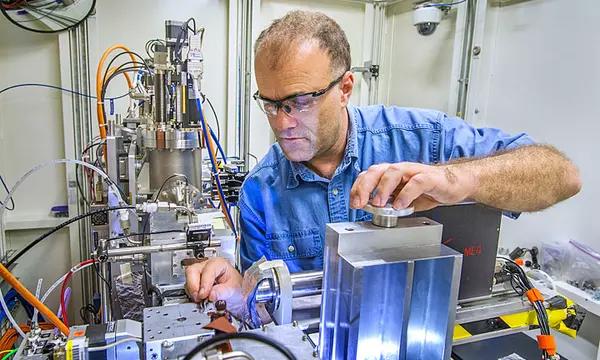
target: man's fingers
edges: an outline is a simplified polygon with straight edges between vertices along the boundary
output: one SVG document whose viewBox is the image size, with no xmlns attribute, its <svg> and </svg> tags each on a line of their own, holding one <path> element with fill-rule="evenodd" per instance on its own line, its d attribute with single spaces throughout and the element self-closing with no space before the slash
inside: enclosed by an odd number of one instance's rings
<svg viewBox="0 0 600 360">
<path fill-rule="evenodd" d="M 379 206 L 381 207 L 386 205 L 390 197 L 393 193 L 402 183 L 403 178 L 404 174 L 401 168 L 390 167 L 381 177 L 378 184 L 376 188 L 376 194 L 370 202 L 375 206 Z"/>
<path fill-rule="evenodd" d="M 202 262 L 187 267 L 185 271 L 186 273 L 186 283 L 185 288 L 188 295 L 195 302 L 199 302 L 200 300 L 198 293 L 200 289 L 200 279 L 202 275 L 202 272 L 207 262 Z"/>
<path fill-rule="evenodd" d="M 362 172 L 357 178 L 351 190 L 350 199 L 351 207 L 358 209 L 364 207 L 368 202 L 371 194 L 379 182 L 379 180 L 385 171 L 389 168 L 390 164 L 381 164 L 372 166 L 366 171 Z"/>
<path fill-rule="evenodd" d="M 223 300 L 228 301 L 234 296 L 241 291 L 241 287 L 234 282 L 227 282 L 229 283 L 218 284 L 212 287 L 212 289 L 209 295 L 208 299 L 213 302 L 219 300 Z"/>
<path fill-rule="evenodd" d="M 225 273 L 227 264 L 223 262 L 219 261 L 207 261 L 207 265 L 205 267 L 200 280 L 200 289 L 198 293 L 201 299 L 204 299 L 208 297 L 218 277 Z"/>
<path fill-rule="evenodd" d="M 402 209 L 407 207 L 416 199 L 420 196 L 432 190 L 434 186 L 434 182 L 430 176 L 423 173 L 419 173 L 411 178 L 399 193 L 393 203 L 393 207 L 397 209 Z"/>
</svg>

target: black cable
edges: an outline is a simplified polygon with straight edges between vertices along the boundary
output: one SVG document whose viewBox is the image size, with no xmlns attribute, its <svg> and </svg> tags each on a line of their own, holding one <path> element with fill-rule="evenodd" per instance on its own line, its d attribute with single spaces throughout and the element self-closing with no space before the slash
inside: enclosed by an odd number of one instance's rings
<svg viewBox="0 0 600 360">
<path fill-rule="evenodd" d="M 108 242 L 123 239 L 134 236 L 144 236 L 160 234 L 175 233 L 184 233 L 187 231 L 176 229 L 172 229 L 174 230 L 168 230 L 152 232 L 148 232 L 132 233 L 126 235 L 122 235 L 115 237 L 107 239 L 105 240 Z"/>
<path fill-rule="evenodd" d="M 106 119 L 106 111 L 105 106 L 106 92 L 108 85 L 112 79 L 121 74 L 127 72 L 138 71 L 142 69 L 144 69 L 144 67 L 138 66 L 132 66 L 134 67 L 124 68 L 116 71 L 112 74 L 110 75 L 106 81 L 102 86 L 101 97 L 101 105 L 103 114 L 105 119 Z"/>
<path fill-rule="evenodd" d="M 89 304 L 82 306 L 79 311 L 80 316 L 83 322 L 87 324 L 96 324 L 97 314 L 96 310 L 92 304 Z M 89 317 L 85 314 L 92 314 L 93 316 L 93 322 Z"/>
<path fill-rule="evenodd" d="M 10 259 L 5 266 L 9 268 L 21 257 L 25 254 L 32 248 L 46 238 L 63 228 L 75 222 L 85 218 L 90 217 L 96 214 L 101 213 L 117 210 L 128 209 L 135 209 L 135 206 L 126 205 L 128 206 L 120 206 L 108 208 L 100 209 L 83 214 L 70 219 L 62 223 L 41 235 L 26 246 Z"/>
<path fill-rule="evenodd" d="M 111 283 L 106 280 L 101 274 L 98 268 L 99 265 L 98 262 L 94 262 L 92 266 L 92 267 L 95 271 L 98 277 L 106 284 L 109 291 L 108 293 L 109 301 L 112 305 L 112 287 Z M 110 306 L 111 312 L 112 310 L 112 306 Z"/>
<path fill-rule="evenodd" d="M 190 18 L 186 21 L 186 25 L 188 25 L 191 20 L 193 23 L 193 28 L 189 30 L 192 30 L 195 34 L 197 31 L 196 22 L 194 18 L 192 18 L 194 17 Z"/>
<path fill-rule="evenodd" d="M 15 209 L 15 205 L 13 197 L 11 196 L 9 200 L 10 200 L 11 204 L 12 204 L 10 209 L 8 206 L 7 204 L 5 208 L 5 209 L 9 211 L 11 211 Z M 2 184 L 4 188 L 7 193 L 7 195 L 10 191 L 1 175 L 0 176 L 0 181 Z M 0 206 L 4 206 L 3 202 L 0 201 Z"/>
<path fill-rule="evenodd" d="M 89 95 L 68 89 L 57 86 L 45 84 L 33 83 L 24 83 L 10 86 L 0 90 L 0 94 L 9 90 L 22 87 L 43 87 L 52 89 L 59 90 L 87 98 L 93 99 L 97 99 L 96 96 Z M 113 98 L 109 98 L 109 100 L 114 100 L 122 98 L 129 95 L 129 91 L 128 93 Z"/>
<path fill-rule="evenodd" d="M 158 199 L 160 196 L 160 194 L 165 184 L 170 180 L 174 178 L 181 177 L 185 179 L 186 181 L 186 186 L 189 185 L 189 180 L 187 176 L 182 174 L 173 174 L 165 179 L 159 188 L 157 192 L 152 201 L 154 202 L 158 201 Z"/>
<path fill-rule="evenodd" d="M 221 139 L 221 131 L 219 119 L 215 110 L 209 98 L 206 96 L 202 94 L 202 95 L 206 100 L 208 103 L 215 118 L 215 120 L 217 127 L 217 138 L 220 143 Z"/>
<path fill-rule="evenodd" d="M 150 67 L 149 66 L 143 58 L 138 53 L 131 51 L 123 51 L 114 56 L 108 64 L 105 70 L 102 82 L 104 84 L 107 74 L 110 69 L 112 64 L 120 57 L 124 55 L 128 55 L 130 54 L 135 56 L 140 59 L 142 63 L 148 71 L 150 71 Z M 132 63 L 137 65 L 139 63 L 133 62 L 135 61 L 131 61 L 120 65 L 121 67 L 125 64 L 130 64 Z"/>
<path fill-rule="evenodd" d="M 19 3 L 18 7 L 8 7 L 4 5 L 0 6 L 0 10 L 5 17 L 11 22 L 17 26 L 23 29 L 39 33 L 57 33 L 74 27 L 84 22 L 93 12 L 96 4 L 96 0 L 92 0 L 89 9 L 85 15 L 77 19 L 67 26 L 57 29 L 43 30 L 24 26 L 18 21 L 12 18 L 8 13 L 8 11 L 20 11 L 28 8 L 25 6 L 21 6 Z M 51 19 L 58 23 L 55 18 Z M 22 2 L 26 5 L 29 5 L 25 2 Z M 48 13 L 44 14 L 48 16 Z"/>
<path fill-rule="evenodd" d="M 511 285 L 517 294 L 521 296 L 534 288 L 523 269 L 514 261 L 510 259 L 499 257 L 505 261 L 504 270 L 511 274 Z M 532 302 L 532 306 L 536 313 L 541 334 L 544 335 L 550 335 L 550 326 L 548 316 L 543 301 L 537 300 Z M 548 357 L 546 350 L 542 350 L 542 357 L 543 359 Z"/>
<path fill-rule="evenodd" d="M 145 47 L 146 54 L 148 55 L 150 59 L 153 59 L 155 51 L 154 47 L 155 47 L 156 44 L 161 44 L 161 45 L 165 44 L 164 40 L 160 39 L 152 39 L 148 41 L 147 40 Z M 149 53 L 152 52 L 152 54 Z"/>
<path fill-rule="evenodd" d="M 295 360 L 297 359 L 293 353 L 288 348 L 276 341 L 262 335 L 248 332 L 244 332 L 240 333 L 220 334 L 205 341 L 198 345 L 184 357 L 184 360 L 189 360 L 193 359 L 195 355 L 212 347 L 227 341 L 238 339 L 244 339 L 256 341 L 272 347 L 283 355 L 288 359 Z"/>
</svg>

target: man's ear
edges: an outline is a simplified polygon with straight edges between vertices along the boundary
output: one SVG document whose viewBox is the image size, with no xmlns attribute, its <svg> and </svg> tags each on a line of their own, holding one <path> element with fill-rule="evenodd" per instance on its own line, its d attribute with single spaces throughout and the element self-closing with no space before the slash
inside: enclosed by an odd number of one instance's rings
<svg viewBox="0 0 600 360">
<path fill-rule="evenodd" d="M 341 98 L 342 106 L 346 106 L 349 102 L 351 94 L 352 95 L 355 79 L 353 72 L 347 71 L 340 83 L 341 89 Z"/>
</svg>

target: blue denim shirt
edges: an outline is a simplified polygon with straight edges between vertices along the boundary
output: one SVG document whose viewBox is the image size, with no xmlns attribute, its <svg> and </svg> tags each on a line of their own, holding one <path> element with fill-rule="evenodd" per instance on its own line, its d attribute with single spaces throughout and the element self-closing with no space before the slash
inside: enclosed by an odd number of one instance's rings
<svg viewBox="0 0 600 360">
<path fill-rule="evenodd" d="M 350 190 L 358 174 L 372 165 L 381 163 L 412 162 L 435 164 L 463 157 L 485 156 L 500 150 L 513 148 L 534 143 L 527 134 L 510 135 L 494 128 L 474 128 L 459 118 L 448 116 L 440 111 L 394 107 L 375 106 L 359 107 L 349 105 L 347 109 L 350 123 L 345 154 L 331 180 L 321 177 L 301 163 L 288 161 L 278 144 L 274 144 L 266 155 L 248 175 L 243 185 L 239 201 L 241 229 L 241 263 L 243 271 L 264 255 L 268 260 L 282 259 L 286 262 L 291 272 L 322 269 L 325 228 L 327 223 L 369 220 L 371 215 L 361 210 L 351 209 L 349 205 Z"/>
</svg>

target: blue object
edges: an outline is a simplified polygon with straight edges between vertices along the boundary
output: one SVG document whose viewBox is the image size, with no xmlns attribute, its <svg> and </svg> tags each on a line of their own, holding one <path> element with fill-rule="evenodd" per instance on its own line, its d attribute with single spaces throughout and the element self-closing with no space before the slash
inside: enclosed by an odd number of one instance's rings
<svg viewBox="0 0 600 360">
<path fill-rule="evenodd" d="M 53 206 L 51 209 L 51 213 L 52 213 L 54 217 L 68 217 L 69 215 L 68 205 L 57 205 L 57 206 Z"/>
<path fill-rule="evenodd" d="M 242 270 L 246 269 L 263 255 L 268 259 L 284 259 L 291 272 L 323 269 L 323 243 L 326 223 L 371 220 L 371 215 L 361 210 L 349 209 L 350 190 L 358 174 L 372 165 L 381 163 L 414 162 L 429 164 L 444 163 L 450 160 L 464 157 L 485 156 L 500 150 L 511 149 L 535 143 L 527 134 L 510 135 L 494 128 L 474 128 L 463 120 L 432 110 L 377 106 L 359 107 L 348 105 L 350 128 L 345 154 L 332 179 L 322 178 L 302 164 L 287 160 L 278 144 L 274 144 L 266 155 L 248 175 L 243 185 L 238 205 L 240 209 L 241 253 Z"/>
<path fill-rule="evenodd" d="M 232 226 L 232 232 L 237 239 L 237 230 L 235 226 L 235 222 L 232 217 L 229 208 L 229 206 L 226 202 L 226 198 L 221 185 L 220 179 L 217 172 L 217 164 L 216 160 L 212 151 L 208 151 L 213 171 L 212 172 L 213 176 L 214 176 L 218 191 L 223 202 L 222 206 L 223 206 L 227 215 L 229 221 Z M 201 102 L 199 98 L 196 98 L 196 103 L 200 118 L 204 138 L 208 143 L 208 133 L 206 123 L 203 115 Z M 218 138 L 216 142 L 218 143 Z"/>
<path fill-rule="evenodd" d="M 218 138 L 212 129 L 213 128 L 209 128 L 210 132 L 210 134 L 213 139 L 214 140 L 219 152 L 221 155 L 224 163 L 227 164 L 227 158 L 221 145 Z"/>
<path fill-rule="evenodd" d="M 5 293 L 4 299 L 6 303 L 9 310 L 13 309 L 16 304 L 17 300 L 17 293 L 14 289 L 10 289 L 9 291 Z M 2 324 L 7 318 L 7 317 L 3 309 L 0 306 L 0 324 Z"/>
</svg>

